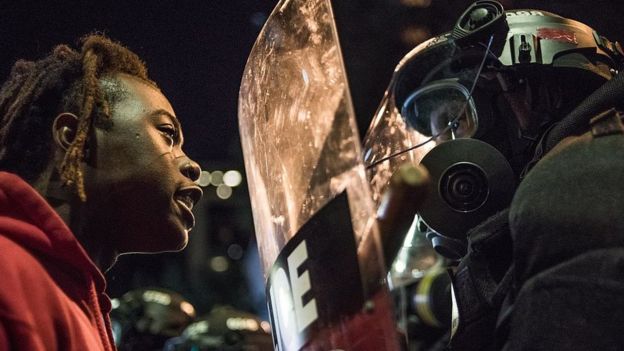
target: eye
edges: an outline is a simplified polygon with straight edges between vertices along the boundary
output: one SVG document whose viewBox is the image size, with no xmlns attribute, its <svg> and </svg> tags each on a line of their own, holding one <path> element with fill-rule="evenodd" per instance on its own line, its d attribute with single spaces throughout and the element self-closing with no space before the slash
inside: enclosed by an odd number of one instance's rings
<svg viewBox="0 0 624 351">
<path fill-rule="evenodd" d="M 178 132 L 174 125 L 165 124 L 167 125 L 162 125 L 158 127 L 159 132 L 169 139 L 171 146 L 177 141 Z"/>
</svg>

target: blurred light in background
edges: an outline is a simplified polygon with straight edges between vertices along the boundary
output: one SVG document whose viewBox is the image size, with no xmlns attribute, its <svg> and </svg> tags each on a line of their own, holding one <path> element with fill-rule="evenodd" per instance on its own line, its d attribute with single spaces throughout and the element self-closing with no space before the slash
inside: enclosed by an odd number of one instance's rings
<svg viewBox="0 0 624 351">
<path fill-rule="evenodd" d="M 433 36 L 428 28 L 423 26 L 412 24 L 404 28 L 400 33 L 402 42 L 409 47 L 414 47 L 428 39 Z"/>
<path fill-rule="evenodd" d="M 267 321 L 262 321 L 261 323 L 261 327 L 265 332 L 270 333 L 271 331 L 271 327 L 269 322 Z"/>
<path fill-rule="evenodd" d="M 221 273 L 227 271 L 229 268 L 229 263 L 226 257 L 220 256 L 216 256 L 210 259 L 210 267 L 213 271 Z"/>
<path fill-rule="evenodd" d="M 217 197 L 223 200 L 229 199 L 233 194 L 233 188 L 241 185 L 243 178 L 241 173 L 237 170 L 229 170 L 225 172 L 218 170 L 210 172 L 208 171 L 201 171 L 200 177 L 196 183 L 201 187 L 205 188 L 211 185 L 216 187 L 215 192 Z"/>
<path fill-rule="evenodd" d="M 189 315 L 195 315 L 196 313 L 195 308 L 190 303 L 186 301 L 182 301 L 180 304 L 180 309 L 181 309 L 186 313 Z"/>
<path fill-rule="evenodd" d="M 231 244 L 227 249 L 227 253 L 230 258 L 234 260 L 240 260 L 243 256 L 244 252 L 243 248 L 240 245 L 236 244 Z"/>
<path fill-rule="evenodd" d="M 142 295 L 143 299 L 147 302 L 152 302 L 157 303 L 163 305 L 170 305 L 171 303 L 171 296 L 168 294 L 164 293 L 160 291 L 152 290 L 147 290 Z"/>
<path fill-rule="evenodd" d="M 409 7 L 413 7 L 424 8 L 429 7 L 431 4 L 431 0 L 400 0 L 400 3 L 405 6 Z"/>
<path fill-rule="evenodd" d="M 242 176 L 241 173 L 235 170 L 231 170 L 226 172 L 223 176 L 223 183 L 228 186 L 231 187 L 235 187 L 241 184 L 242 180 Z"/>
<path fill-rule="evenodd" d="M 224 184 L 222 184 L 217 187 L 216 192 L 217 196 L 222 199 L 225 200 L 231 197 L 232 195 L 232 188 Z"/>
<path fill-rule="evenodd" d="M 206 171 L 202 171 L 200 175 L 200 177 L 197 183 L 200 187 L 207 187 L 211 182 L 211 176 L 210 172 Z"/>
<path fill-rule="evenodd" d="M 219 186 L 219 185 L 223 184 L 223 177 L 224 173 L 221 171 L 216 170 L 218 171 L 213 171 L 211 174 L 211 178 L 210 183 L 214 186 Z"/>
<path fill-rule="evenodd" d="M 237 317 L 227 318 L 226 323 L 227 327 L 231 330 L 243 330 L 256 331 L 260 329 L 260 324 L 254 319 Z"/>
</svg>

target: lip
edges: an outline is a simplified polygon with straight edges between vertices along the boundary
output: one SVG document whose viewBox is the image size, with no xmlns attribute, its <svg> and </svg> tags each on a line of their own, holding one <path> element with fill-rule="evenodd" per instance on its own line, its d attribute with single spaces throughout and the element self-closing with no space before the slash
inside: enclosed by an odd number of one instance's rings
<svg viewBox="0 0 624 351">
<path fill-rule="evenodd" d="M 175 201 L 177 205 L 180 210 L 181 215 L 185 224 L 186 229 L 189 231 L 194 227 L 195 223 L 195 218 L 193 214 L 191 209 L 187 207 L 187 206 L 183 201 L 176 199 Z"/>
<path fill-rule="evenodd" d="M 182 218 L 185 223 L 186 229 L 189 231 L 194 227 L 195 223 L 195 218 L 192 212 L 192 209 L 197 202 L 199 201 L 203 194 L 201 188 L 193 185 L 190 186 L 182 187 L 175 192 L 174 199 L 180 211 Z"/>
</svg>

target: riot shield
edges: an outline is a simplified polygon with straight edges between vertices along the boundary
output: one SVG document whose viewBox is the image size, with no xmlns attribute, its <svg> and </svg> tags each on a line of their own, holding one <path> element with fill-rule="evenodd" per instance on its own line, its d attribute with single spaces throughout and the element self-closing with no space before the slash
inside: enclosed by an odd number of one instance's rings
<svg viewBox="0 0 624 351">
<path fill-rule="evenodd" d="M 397 350 L 398 346 L 390 303 L 384 282 L 384 272 L 373 203 L 362 160 L 359 138 L 330 2 L 326 0 L 283 0 L 278 3 L 261 32 L 249 57 L 242 80 L 239 98 L 239 126 L 257 239 L 267 285 L 267 293 L 275 346 L 279 350 Z"/>
</svg>

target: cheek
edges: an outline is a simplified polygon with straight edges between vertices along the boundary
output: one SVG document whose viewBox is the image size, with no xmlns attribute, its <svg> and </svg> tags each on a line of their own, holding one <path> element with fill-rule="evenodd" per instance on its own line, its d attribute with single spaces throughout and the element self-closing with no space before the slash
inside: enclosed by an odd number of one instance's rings
<svg viewBox="0 0 624 351">
<path fill-rule="evenodd" d="M 85 170 L 85 180 L 88 199 L 107 212 L 116 212 L 116 216 L 127 217 L 124 221 L 137 217 L 149 220 L 155 220 L 148 215 L 162 215 L 165 211 L 169 211 L 177 183 L 176 173 L 178 172 L 174 155 L 164 141 L 161 135 L 153 135 L 144 129 L 142 132 L 130 130 L 120 137 L 114 138 L 110 137 L 99 144 L 97 163 L 93 165 L 88 165 Z"/>
<path fill-rule="evenodd" d="M 172 154 L 168 153 L 152 157 L 149 161 L 144 159 L 138 160 L 127 159 L 128 163 L 119 163 L 115 166 L 107 168 L 89 169 L 85 176 L 87 195 L 89 202 L 92 202 L 103 211 L 114 212 L 116 217 L 123 217 L 125 221 L 137 218 L 154 221 L 156 216 L 162 216 L 170 210 L 177 184 L 175 161 Z"/>
<path fill-rule="evenodd" d="M 156 164 L 162 165 L 173 162 L 172 148 L 165 142 L 163 137 L 159 134 L 143 130 L 144 131 L 130 131 L 114 138 L 110 137 L 99 143 L 97 151 L 97 156 L 95 160 L 90 166 L 95 171 L 101 173 L 107 173 L 114 178 L 122 178 L 130 177 L 135 173 L 140 173 Z"/>
<path fill-rule="evenodd" d="M 173 196 L 175 190 L 175 186 L 171 179 L 161 172 L 162 167 L 154 167 L 152 168 L 145 168 L 140 172 L 135 173 L 131 178 L 123 179 L 114 184 L 106 195 L 109 199 L 104 205 L 109 205 L 116 214 L 115 216 L 119 222 L 124 223 L 124 226 L 137 230 L 146 227 L 152 230 L 156 229 L 166 221 L 168 216 L 172 213 L 172 207 L 174 203 Z"/>
</svg>

